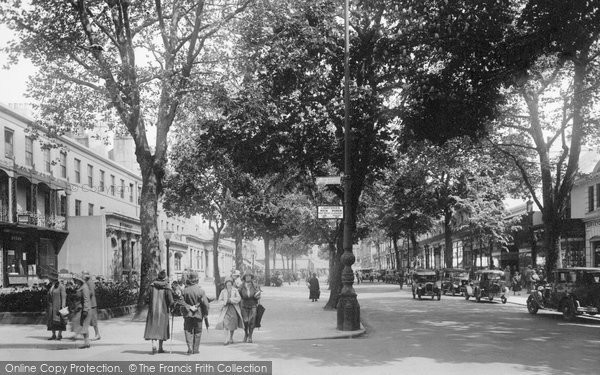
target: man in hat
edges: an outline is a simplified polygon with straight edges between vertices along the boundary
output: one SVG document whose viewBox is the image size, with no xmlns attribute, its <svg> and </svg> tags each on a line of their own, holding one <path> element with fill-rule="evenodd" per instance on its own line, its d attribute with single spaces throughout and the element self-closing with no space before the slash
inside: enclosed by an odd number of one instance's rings
<svg viewBox="0 0 600 375">
<path fill-rule="evenodd" d="M 184 319 L 184 327 L 185 337 L 188 348 L 187 355 L 199 353 L 199 348 L 202 332 L 202 324 L 204 317 L 208 315 L 209 302 L 205 292 L 198 284 L 198 274 L 195 272 L 191 272 L 188 277 L 187 284 L 182 294 L 183 304 L 185 308 L 183 313 Z"/>
<path fill-rule="evenodd" d="M 98 323 L 98 319 L 97 302 L 95 290 L 96 287 L 93 279 L 88 271 L 84 271 L 83 274 L 85 281 L 88 286 L 90 297 L 90 325 L 94 328 L 95 336 L 94 340 L 100 340 L 101 337 L 99 332 Z"/>
</svg>

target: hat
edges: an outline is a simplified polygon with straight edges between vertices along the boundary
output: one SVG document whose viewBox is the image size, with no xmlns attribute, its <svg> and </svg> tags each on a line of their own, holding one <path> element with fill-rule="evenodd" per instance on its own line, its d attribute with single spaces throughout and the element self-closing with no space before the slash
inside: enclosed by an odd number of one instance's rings
<svg viewBox="0 0 600 375">
<path fill-rule="evenodd" d="M 195 272 L 191 272 L 188 274 L 187 281 L 193 284 L 198 282 L 198 274 Z"/>
<path fill-rule="evenodd" d="M 250 270 L 247 270 L 244 274 L 242 278 L 244 279 L 247 277 L 245 276 L 250 276 L 253 280 L 255 276 L 254 275 Z"/>
<path fill-rule="evenodd" d="M 226 278 L 224 282 L 224 284 L 231 283 L 233 286 L 233 279 L 229 278 Z"/>
<path fill-rule="evenodd" d="M 86 280 L 90 279 L 90 275 L 89 271 L 83 271 L 82 273 L 82 277 Z"/>
<path fill-rule="evenodd" d="M 233 276 L 241 276 L 241 272 L 239 270 L 235 270 L 232 275 Z"/>
<path fill-rule="evenodd" d="M 83 275 L 77 274 L 73 274 L 72 277 L 72 279 L 76 281 L 80 281 L 81 283 L 85 283 L 85 281 Z"/>
<path fill-rule="evenodd" d="M 161 270 L 158 274 L 157 279 L 160 280 L 164 280 L 166 277 L 166 272 L 165 270 Z"/>
</svg>

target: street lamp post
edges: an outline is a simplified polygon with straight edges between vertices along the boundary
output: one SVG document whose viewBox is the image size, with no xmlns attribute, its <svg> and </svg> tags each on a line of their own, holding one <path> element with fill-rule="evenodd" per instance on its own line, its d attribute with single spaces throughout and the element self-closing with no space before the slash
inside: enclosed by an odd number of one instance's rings
<svg viewBox="0 0 600 375">
<path fill-rule="evenodd" d="M 166 268 L 167 277 L 169 280 L 170 276 L 170 249 L 169 251 L 170 244 L 170 240 L 174 232 L 169 230 L 167 230 L 163 232 L 165 238 L 166 244 L 166 263 L 167 261 Z"/>
<path fill-rule="evenodd" d="M 343 253 L 340 260 L 344 267 L 342 271 L 342 287 L 337 306 L 337 329 L 345 331 L 360 330 L 360 307 L 357 300 L 357 296 L 353 287 L 354 277 L 354 273 L 351 268 L 355 261 L 355 257 L 352 251 L 353 239 L 353 225 L 352 220 L 353 216 L 351 191 L 352 187 L 351 180 L 352 172 L 351 145 L 352 140 L 351 133 L 351 127 L 349 121 L 349 106 L 350 102 L 349 97 L 349 0 L 345 0 L 344 18 L 345 38 L 345 53 L 344 60 L 345 76 L 344 105 L 345 109 L 344 124 L 344 210 Z"/>
</svg>

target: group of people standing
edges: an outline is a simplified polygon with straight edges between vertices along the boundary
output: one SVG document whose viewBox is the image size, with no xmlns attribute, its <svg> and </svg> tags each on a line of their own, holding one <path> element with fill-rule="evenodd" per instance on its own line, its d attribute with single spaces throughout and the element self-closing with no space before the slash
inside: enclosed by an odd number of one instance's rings
<svg viewBox="0 0 600 375">
<path fill-rule="evenodd" d="M 94 280 L 90 276 L 89 272 L 84 272 L 80 275 L 74 275 L 73 280 L 75 284 L 75 295 L 71 313 L 71 330 L 75 335 L 71 338 L 75 340 L 79 334 L 83 336 L 84 344 L 79 348 L 90 348 L 89 327 L 92 326 L 95 332 L 95 340 L 100 340 L 100 335 L 98 325 L 97 304 L 95 286 Z M 48 340 L 62 340 L 62 333 L 67 330 L 68 314 L 63 310 L 67 305 L 67 298 L 66 287 L 60 282 L 56 273 L 50 275 L 47 303 L 47 330 L 52 332 L 52 336 Z"/>
<path fill-rule="evenodd" d="M 164 353 L 163 342 L 171 338 L 169 319 L 169 311 L 178 310 L 184 318 L 184 329 L 188 355 L 199 353 L 199 349 L 203 327 L 203 322 L 208 318 L 209 306 L 209 301 L 205 292 L 198 283 L 198 276 L 194 271 L 188 275 L 185 288 L 181 291 L 175 292 L 166 278 L 166 273 L 162 270 L 155 281 L 151 283 L 148 293 L 148 301 L 149 309 L 147 317 L 144 338 L 153 342 L 152 347 L 152 353 Z M 244 329 L 244 342 L 252 342 L 257 310 L 261 295 L 260 287 L 255 283 L 253 274 L 247 273 L 241 279 L 239 271 L 235 271 L 231 278 L 225 279 L 225 285 L 218 298 L 222 305 L 216 329 L 225 330 L 225 345 L 233 344 L 233 337 L 235 330 L 239 328 Z"/>
<path fill-rule="evenodd" d="M 222 305 L 217 324 L 216 329 L 224 330 L 225 334 L 224 346 L 234 343 L 233 338 L 234 333 L 237 328 L 244 329 L 244 337 L 243 342 L 253 343 L 253 333 L 256 326 L 257 309 L 260 301 L 262 291 L 254 279 L 254 275 L 248 271 L 242 278 L 240 271 L 236 270 L 232 273 L 232 277 L 225 280 L 225 286 L 220 293 L 218 300 Z"/>
</svg>

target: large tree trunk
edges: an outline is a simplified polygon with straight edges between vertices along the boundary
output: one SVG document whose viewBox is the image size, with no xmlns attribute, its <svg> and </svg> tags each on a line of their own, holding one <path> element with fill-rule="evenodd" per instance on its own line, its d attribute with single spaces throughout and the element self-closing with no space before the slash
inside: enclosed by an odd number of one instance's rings
<svg viewBox="0 0 600 375">
<path fill-rule="evenodd" d="M 265 278 L 264 283 L 265 281 L 265 286 L 270 286 L 270 278 L 271 274 L 270 269 L 270 252 L 269 247 L 270 237 L 268 234 L 264 234 L 266 235 L 263 235 L 264 246 L 265 258 L 265 272 L 264 274 Z"/>
<path fill-rule="evenodd" d="M 146 298 L 149 285 L 156 278 L 160 265 L 159 233 L 156 219 L 157 213 L 158 192 L 157 178 L 152 168 L 142 168 L 142 182 L 140 215 L 141 235 L 141 259 L 140 282 L 140 289 L 135 316 L 139 317 L 146 304 Z"/>
<path fill-rule="evenodd" d="M 445 241 L 444 258 L 444 263 L 447 268 L 453 268 L 453 254 L 452 237 L 453 233 L 451 225 L 452 213 L 451 208 L 445 208 L 444 217 L 444 237 Z"/>
<path fill-rule="evenodd" d="M 235 242 L 235 264 L 236 270 L 242 271 L 244 267 L 243 258 L 243 231 L 240 227 L 236 225 L 234 230 Z"/>
<path fill-rule="evenodd" d="M 213 272 L 216 295 L 217 299 L 221 290 L 221 280 L 219 266 L 219 244 L 221 228 L 217 230 L 213 230 Z"/>
<path fill-rule="evenodd" d="M 392 235 L 393 248 L 394 250 L 396 261 L 396 270 L 398 270 L 402 269 L 402 265 L 401 260 L 400 253 L 397 242 L 398 239 L 396 234 Z"/>
<path fill-rule="evenodd" d="M 342 236 L 338 235 L 337 243 L 330 242 L 329 245 L 330 259 L 329 282 L 330 295 L 328 301 L 324 307 L 327 310 L 333 310 L 337 308 L 339 297 L 342 287 L 342 281 L 341 277 L 343 268 L 343 264 L 341 263 L 340 258 L 344 251 L 343 249 Z M 337 230 L 342 231 L 341 224 Z"/>
</svg>

